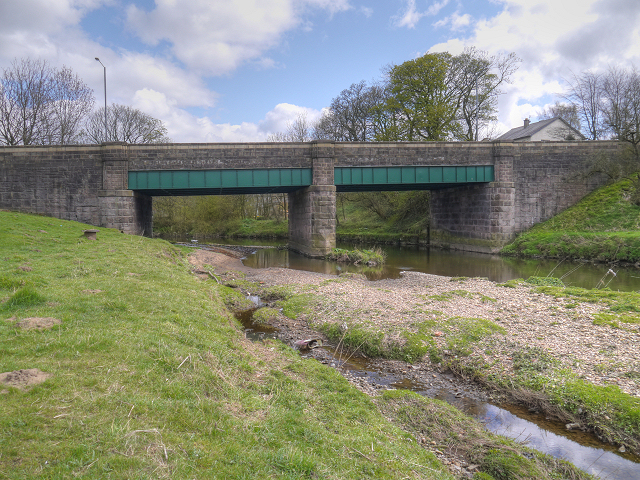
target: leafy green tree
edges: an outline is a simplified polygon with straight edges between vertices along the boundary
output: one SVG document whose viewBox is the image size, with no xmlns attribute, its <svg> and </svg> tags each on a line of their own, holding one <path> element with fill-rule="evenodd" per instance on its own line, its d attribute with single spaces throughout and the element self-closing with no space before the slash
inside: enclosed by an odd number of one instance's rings
<svg viewBox="0 0 640 480">
<path fill-rule="evenodd" d="M 376 139 L 376 122 L 375 109 L 384 102 L 385 92 L 384 86 L 376 85 L 368 86 L 365 81 L 353 84 L 347 89 L 343 90 L 337 97 L 333 99 L 328 110 L 323 115 L 316 125 L 314 134 L 317 139 L 327 139 L 337 141 L 371 141 Z"/>
<path fill-rule="evenodd" d="M 383 141 L 438 141 L 447 140 L 458 133 L 459 127 L 456 121 L 456 106 L 451 92 L 447 90 L 447 73 L 453 57 L 447 53 L 428 54 L 392 67 L 388 70 L 388 96 L 384 104 L 378 108 L 378 123 L 379 131 L 376 140 Z"/>
</svg>

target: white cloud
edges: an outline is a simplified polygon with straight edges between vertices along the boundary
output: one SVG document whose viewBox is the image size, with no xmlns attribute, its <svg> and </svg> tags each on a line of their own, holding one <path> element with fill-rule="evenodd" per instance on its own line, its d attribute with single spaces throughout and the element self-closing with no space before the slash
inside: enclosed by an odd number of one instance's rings
<svg viewBox="0 0 640 480">
<path fill-rule="evenodd" d="M 571 72 L 579 73 L 588 69 L 601 69 L 622 60 L 639 62 L 640 58 L 640 3 L 636 0 L 573 0 L 564 1 L 552 0 L 499 0 L 504 9 L 494 17 L 480 20 L 473 27 L 473 31 L 469 37 L 452 38 L 431 48 L 431 52 L 448 51 L 453 54 L 459 54 L 465 46 L 473 46 L 493 54 L 514 52 L 523 60 L 513 80 L 499 99 L 499 129 L 505 131 L 521 124 L 524 118 L 534 118 L 543 105 L 564 91 L 563 78 L 571 78 Z M 438 22 L 438 26 L 455 25 L 454 20 L 450 17 L 443 21 Z"/>
<path fill-rule="evenodd" d="M 198 117 L 177 106 L 176 102 L 163 93 L 145 88 L 134 93 L 132 105 L 150 115 L 163 121 L 168 130 L 168 136 L 175 142 L 179 143 L 202 142 L 253 142 L 266 141 L 269 135 L 287 130 L 289 123 L 294 122 L 299 115 L 306 115 L 308 121 L 312 123 L 319 119 L 322 112 L 317 110 L 286 103 L 278 104 L 270 111 L 258 123 L 244 122 L 240 124 L 216 123 L 206 116 Z"/>
<path fill-rule="evenodd" d="M 309 123 L 313 123 L 320 118 L 321 112 L 317 110 L 286 103 L 280 103 L 272 110 L 267 113 L 264 119 L 259 122 L 260 131 L 266 134 L 271 134 L 280 132 L 284 132 L 288 129 L 288 124 L 294 121 L 301 115 L 305 115 Z"/>
<path fill-rule="evenodd" d="M 96 5 L 97 1 L 89 0 L 83 1 L 61 0 L 23 0 L 19 1 L 3 0 L 0 4 L 0 31 L 12 30 L 17 32 L 24 31 L 37 31 L 43 34 L 61 31 L 67 26 L 77 24 L 82 17 L 82 13 L 86 8 Z"/>
<path fill-rule="evenodd" d="M 406 27 L 410 29 L 415 28 L 420 19 L 426 16 L 436 16 L 449 2 L 449 0 L 443 0 L 440 2 L 437 1 L 430 5 L 426 11 L 420 12 L 417 10 L 415 0 L 407 0 L 405 8 L 401 14 L 392 17 L 392 24 L 397 27 Z"/>
<path fill-rule="evenodd" d="M 449 1 L 450 0 L 444 0 L 440 2 L 435 2 L 431 5 L 429 7 L 427 10 L 426 14 L 432 16 L 434 16 L 438 14 L 444 7 L 448 5 Z"/>
<path fill-rule="evenodd" d="M 445 18 L 434 23 L 434 26 L 438 28 L 443 27 L 449 25 L 451 30 L 460 30 L 469 26 L 472 22 L 472 17 L 468 14 L 459 15 L 457 12 Z"/>
<path fill-rule="evenodd" d="M 418 12 L 416 9 L 415 0 L 408 0 L 406 7 L 402 14 L 392 17 L 392 22 L 394 26 L 399 27 L 406 27 L 410 29 L 414 28 L 422 17 L 427 14 L 424 12 Z"/>
<path fill-rule="evenodd" d="M 360 13 L 362 13 L 366 18 L 370 18 L 373 14 L 374 10 L 371 8 L 363 6 L 362 5 L 359 9 Z"/>
<path fill-rule="evenodd" d="M 213 76 L 231 72 L 247 61 L 258 58 L 278 43 L 285 32 L 304 24 L 302 17 L 305 9 L 310 7 L 324 9 L 332 15 L 351 8 L 347 0 L 231 0 L 223 2 L 213 2 L 209 0 L 166 0 L 156 2 L 156 9 L 145 11 L 132 4 L 127 8 L 127 22 L 129 29 L 149 45 L 156 46 L 166 41 L 172 54 L 189 69 Z"/>
<path fill-rule="evenodd" d="M 346 11 L 352 8 L 348 0 L 302 0 L 302 4 L 306 4 L 310 6 L 327 10 L 332 15 L 336 13 Z"/>
</svg>

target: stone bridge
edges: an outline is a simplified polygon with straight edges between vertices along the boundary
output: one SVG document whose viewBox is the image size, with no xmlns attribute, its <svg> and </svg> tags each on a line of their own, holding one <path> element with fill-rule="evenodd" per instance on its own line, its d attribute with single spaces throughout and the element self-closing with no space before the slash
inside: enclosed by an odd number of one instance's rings
<svg viewBox="0 0 640 480">
<path fill-rule="evenodd" d="M 301 143 L 186 144 L 136 145 L 109 143 L 100 145 L 0 147 L 0 208 L 47 215 L 97 226 L 116 228 L 126 233 L 148 235 L 152 234 L 152 197 L 162 195 L 199 195 L 280 192 L 289 195 L 289 247 L 310 256 L 324 255 L 335 245 L 335 191 L 405 190 L 432 189 L 430 218 L 432 243 L 478 251 L 495 251 L 526 229 L 557 214 L 603 183 L 603 178 L 584 176 L 590 158 L 599 151 L 616 152 L 620 147 L 617 142 L 388 142 L 364 143 L 316 141 Z"/>
</svg>

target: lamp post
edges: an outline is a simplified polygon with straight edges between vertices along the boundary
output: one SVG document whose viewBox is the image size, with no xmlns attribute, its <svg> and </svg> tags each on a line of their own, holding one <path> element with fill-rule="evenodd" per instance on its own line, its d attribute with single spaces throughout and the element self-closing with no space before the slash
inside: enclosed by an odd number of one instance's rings
<svg viewBox="0 0 640 480">
<path fill-rule="evenodd" d="M 106 67 L 102 63 L 98 57 L 95 57 L 95 60 L 99 62 L 103 67 L 104 71 L 104 97 L 105 107 L 104 116 L 104 141 L 106 144 L 107 140 L 107 100 L 106 79 Z"/>
</svg>

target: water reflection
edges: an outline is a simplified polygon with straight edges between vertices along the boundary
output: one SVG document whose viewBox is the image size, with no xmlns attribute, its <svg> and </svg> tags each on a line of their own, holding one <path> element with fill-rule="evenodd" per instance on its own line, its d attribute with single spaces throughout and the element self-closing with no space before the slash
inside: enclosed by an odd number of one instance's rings
<svg viewBox="0 0 640 480">
<path fill-rule="evenodd" d="M 433 395 L 428 395 L 448 402 L 482 422 L 489 431 L 526 443 L 530 447 L 558 458 L 566 460 L 587 472 L 602 478 L 623 480 L 640 478 L 640 465 L 637 458 L 629 454 L 621 454 L 612 446 L 605 446 L 592 435 L 581 431 L 567 431 L 561 423 L 546 420 L 543 415 L 530 413 L 526 408 L 510 405 L 497 406 L 463 397 L 459 398 L 444 389 Z"/>
<path fill-rule="evenodd" d="M 408 389 L 429 397 L 445 401 L 467 414 L 482 422 L 489 431 L 524 443 L 528 446 L 539 451 L 570 462 L 586 472 L 604 479 L 619 480 L 631 480 L 640 478 L 640 460 L 636 455 L 619 453 L 614 446 L 602 444 L 593 434 L 579 431 L 568 431 L 563 424 L 548 420 L 541 414 L 530 413 L 526 408 L 510 405 L 495 405 L 464 396 L 463 392 L 436 388 L 388 373 L 379 371 L 364 359 L 352 359 L 342 366 L 357 376 L 364 378 L 371 384 L 401 389 Z"/>
<path fill-rule="evenodd" d="M 245 265 L 256 268 L 279 267 L 310 271 L 335 275 L 346 272 L 361 273 L 371 280 L 377 280 L 385 278 L 400 278 L 400 271 L 407 270 L 446 276 L 484 277 L 496 282 L 504 282 L 511 279 L 535 276 L 551 276 L 562 279 L 566 285 L 587 288 L 595 288 L 603 280 L 612 290 L 629 291 L 640 290 L 640 270 L 633 267 L 611 267 L 616 275 L 607 274 L 610 268 L 606 265 L 539 259 L 534 260 L 511 258 L 471 252 L 447 251 L 409 246 L 400 247 L 385 245 L 381 247 L 386 252 L 386 262 L 384 266 L 376 267 L 356 266 L 308 258 L 287 250 L 267 249 L 259 250 L 244 261 Z M 342 248 L 353 248 L 353 245 L 338 245 Z"/>
</svg>

